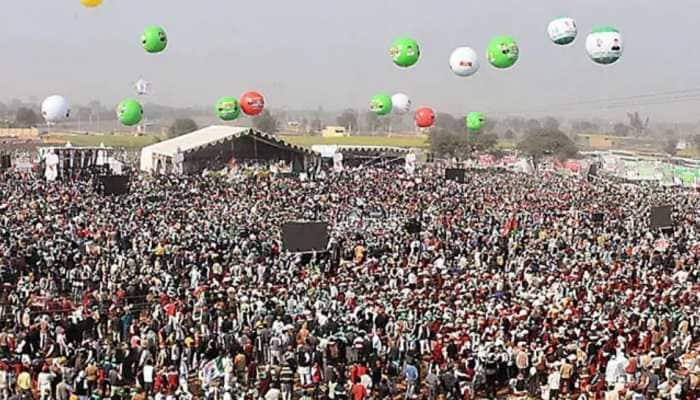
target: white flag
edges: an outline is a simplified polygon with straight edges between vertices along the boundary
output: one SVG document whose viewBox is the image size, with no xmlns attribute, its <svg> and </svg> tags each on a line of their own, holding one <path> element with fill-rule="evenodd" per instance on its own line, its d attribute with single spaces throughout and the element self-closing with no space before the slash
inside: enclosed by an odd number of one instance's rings
<svg viewBox="0 0 700 400">
<path fill-rule="evenodd" d="M 342 172 L 343 168 L 343 154 L 338 152 L 333 155 L 333 162 L 334 166 L 333 167 L 335 172 Z"/>
</svg>

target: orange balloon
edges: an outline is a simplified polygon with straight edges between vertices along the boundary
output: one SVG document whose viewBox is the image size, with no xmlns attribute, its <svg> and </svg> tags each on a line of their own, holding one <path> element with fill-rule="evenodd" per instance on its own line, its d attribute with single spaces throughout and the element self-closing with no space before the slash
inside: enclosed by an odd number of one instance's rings
<svg viewBox="0 0 700 400">
<path fill-rule="evenodd" d="M 260 93 L 254 91 L 250 91 L 243 94 L 239 100 L 240 106 L 242 110 L 246 115 L 253 116 L 260 114 L 263 110 L 265 105 L 264 98 Z"/>
<path fill-rule="evenodd" d="M 86 7 L 91 8 L 97 7 L 101 5 L 103 0 L 80 0 L 81 4 Z"/>
<path fill-rule="evenodd" d="M 423 107 L 416 110 L 415 117 L 415 121 L 417 126 L 421 128 L 426 128 L 432 126 L 435 120 L 435 115 L 432 109 L 427 107 Z"/>
</svg>

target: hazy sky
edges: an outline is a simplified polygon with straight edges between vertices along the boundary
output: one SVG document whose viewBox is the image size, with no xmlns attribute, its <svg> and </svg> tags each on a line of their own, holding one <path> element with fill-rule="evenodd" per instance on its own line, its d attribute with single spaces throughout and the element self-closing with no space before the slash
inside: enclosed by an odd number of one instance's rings
<svg viewBox="0 0 700 400">
<path fill-rule="evenodd" d="M 646 104 L 626 107 L 630 100 L 616 103 L 615 98 L 700 88 L 700 52 L 696 35 L 700 1 L 610 0 L 503 0 L 491 1 L 343 0 L 249 1 L 227 0 L 107 0 L 97 9 L 84 9 L 77 0 L 2 0 L 0 27 L 0 100 L 41 98 L 58 92 L 77 104 L 96 99 L 110 105 L 134 93 L 132 85 L 140 76 L 153 83 L 153 102 L 176 106 L 213 104 L 220 95 L 239 95 L 250 88 L 263 92 L 270 107 L 342 109 L 348 107 L 363 109 L 376 91 L 409 93 L 415 105 L 429 105 L 440 111 L 459 113 L 482 109 L 494 114 L 515 113 L 521 115 L 586 115 L 621 119 L 628 108 L 652 115 L 652 119 L 697 121 L 700 89 L 681 101 L 676 93 L 632 99 Z M 585 36 L 594 25 L 613 25 L 621 31 L 626 49 L 621 60 L 608 68 L 592 64 L 585 52 Z M 493 70 L 483 58 L 488 38 L 501 33 L 516 37 L 521 50 L 519 62 L 510 70 Z M 416 66 L 405 71 L 394 66 L 387 51 L 392 39 L 400 35 L 414 36 L 421 44 L 422 58 Z M 452 49 L 460 45 L 473 46 L 482 57 L 482 68 L 474 77 L 458 78 L 449 71 L 448 58 Z M 576 19 L 580 34 L 573 46 L 559 48 L 547 40 L 546 26 L 553 17 L 567 15 Z M 169 34 L 169 47 L 163 54 L 149 55 L 140 46 L 140 32 L 149 24 L 162 24 Z M 607 105 L 623 105 L 607 115 L 602 108 Z M 588 101 L 580 105 L 560 105 Z"/>
</svg>

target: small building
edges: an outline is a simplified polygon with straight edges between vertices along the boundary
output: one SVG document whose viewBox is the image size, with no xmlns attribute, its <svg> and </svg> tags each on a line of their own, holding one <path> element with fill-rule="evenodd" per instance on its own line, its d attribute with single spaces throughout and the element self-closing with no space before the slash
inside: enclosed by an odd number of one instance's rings
<svg viewBox="0 0 700 400">
<path fill-rule="evenodd" d="M 348 133 L 345 127 L 339 126 L 327 126 L 321 133 L 322 137 L 327 138 L 332 138 L 343 137 L 348 136 Z"/>
<path fill-rule="evenodd" d="M 296 121 L 288 121 L 287 124 L 285 131 L 287 132 L 294 133 L 301 133 L 304 128 L 300 122 Z"/>
<path fill-rule="evenodd" d="M 38 140 L 40 133 L 37 128 L 0 128 L 0 136 L 5 137 L 10 137 L 23 140 Z"/>
<path fill-rule="evenodd" d="M 604 150 L 611 149 L 615 147 L 615 138 L 611 136 L 595 134 L 580 134 L 579 137 L 580 141 L 587 147 L 598 150 Z"/>
<path fill-rule="evenodd" d="M 643 140 L 633 137 L 627 137 L 598 134 L 578 134 L 578 142 L 582 145 L 590 149 L 597 150 L 607 150 L 623 148 L 627 148 L 631 146 L 639 145 Z"/>
</svg>

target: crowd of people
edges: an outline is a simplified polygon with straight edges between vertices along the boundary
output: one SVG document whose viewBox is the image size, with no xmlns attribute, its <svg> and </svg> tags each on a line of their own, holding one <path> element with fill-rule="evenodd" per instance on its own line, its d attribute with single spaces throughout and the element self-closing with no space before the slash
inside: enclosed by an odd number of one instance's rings
<svg viewBox="0 0 700 400">
<path fill-rule="evenodd" d="M 0 398 L 82 399 L 95 398 L 130 399 L 463 399 L 509 397 L 553 399 L 695 399 L 700 392 L 700 270 L 700 202 L 696 195 L 682 190 L 545 174 L 526 175 L 491 171 L 468 171 L 464 184 L 444 180 L 440 167 L 423 167 L 411 176 L 398 167 L 352 169 L 307 181 L 265 174 L 230 180 L 224 176 L 133 176 L 128 196 L 102 196 L 86 181 L 47 182 L 30 174 L 7 172 L 0 174 Z M 287 221 L 326 221 L 331 237 L 327 251 L 304 255 L 287 253 L 282 243 L 281 225 Z M 673 203 L 674 226 L 669 230 L 650 229 L 648 222 L 650 206 Z"/>
</svg>

